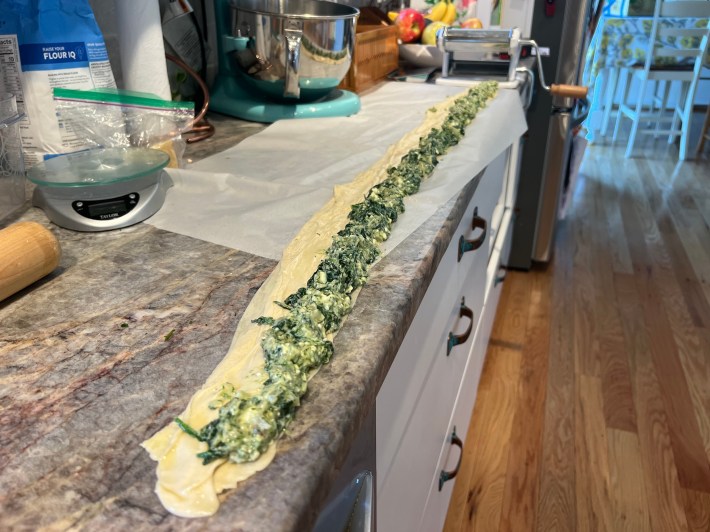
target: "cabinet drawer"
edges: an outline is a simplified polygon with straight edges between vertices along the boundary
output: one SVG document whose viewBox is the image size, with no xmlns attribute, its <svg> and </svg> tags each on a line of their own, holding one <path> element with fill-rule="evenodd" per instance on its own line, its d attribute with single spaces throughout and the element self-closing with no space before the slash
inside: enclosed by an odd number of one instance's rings
<svg viewBox="0 0 710 532">
<path fill-rule="evenodd" d="M 489 255 L 492 254 L 493 248 L 500 231 L 503 217 L 505 210 L 509 208 L 508 201 L 510 183 L 509 182 L 511 160 L 510 155 L 512 148 L 508 148 L 505 153 L 506 159 L 502 175 L 502 185 L 500 193 L 495 206 L 491 215 L 491 225 L 489 245 Z"/>
<path fill-rule="evenodd" d="M 378 451 L 377 467 L 378 475 L 378 526 L 382 531 L 413 530 L 419 522 L 429 488 L 430 480 L 435 472 L 444 436 L 473 340 L 473 330 L 466 342 L 452 348 L 447 357 L 447 339 L 449 330 L 463 331 L 470 323 L 468 318 L 459 319 L 459 304 L 454 304 L 455 311 L 450 314 L 449 326 L 444 333 L 438 336 L 439 344 L 432 362 L 403 432 L 399 438 L 392 427 L 383 426 L 383 419 L 379 412 L 380 402 L 386 396 L 378 397 L 377 403 L 378 411 L 377 429 Z M 403 512 L 402 501 L 407 501 L 408 509 Z M 384 441 L 389 439 L 389 449 L 385 449 Z"/>
<path fill-rule="evenodd" d="M 449 471 L 453 469 L 463 451 L 451 445 L 450 436 L 454 430 L 462 442 L 466 441 L 470 419 L 472 415 L 480 379 L 503 284 L 494 280 L 503 275 L 502 266 L 507 258 L 512 238 L 512 222 L 510 209 L 506 209 L 500 225 L 500 235 L 497 240 L 488 270 L 493 273 L 493 279 L 489 279 L 486 284 L 485 303 L 482 310 L 478 328 L 473 342 L 447 431 L 443 436 L 445 440 L 441 450 L 437 468 L 431 480 L 425 508 L 418 529 L 422 531 L 441 530 L 445 520 L 455 480 L 446 481 L 439 491 L 439 478 L 442 470 Z"/>
<path fill-rule="evenodd" d="M 499 263 L 503 267 L 507 266 L 512 245 L 512 236 L 514 221 L 514 215 L 512 209 L 507 209 L 504 221 L 505 226 L 504 237 L 500 243 L 499 247 L 500 251 Z"/>
<path fill-rule="evenodd" d="M 472 370 L 465 369 L 471 365 L 470 355 L 476 328 L 480 329 L 480 321 L 485 310 L 483 304 L 485 293 L 487 266 L 485 255 L 480 255 L 475 261 L 463 290 L 466 305 L 474 312 L 470 336 L 466 342 L 456 346 L 446 355 L 449 332 L 461 333 L 468 327 L 469 318 L 459 316 L 459 305 L 454 305 L 448 316 L 448 326 L 438 335 L 430 328 L 424 337 L 418 336 L 420 318 L 424 321 L 428 317 L 421 312 L 417 314 L 377 399 L 377 422 L 378 522 L 381 530 L 414 530 L 418 524 L 433 477 L 438 478 L 437 464 L 447 437 L 447 428 L 464 376 Z M 412 352 L 423 346 L 434 349 L 436 354 L 429 367 L 424 370 L 423 380 L 410 378 L 409 382 L 402 376 L 414 373 L 414 367 L 395 368 L 395 364 L 413 360 Z M 407 405 L 411 399 L 415 407 L 407 418 L 396 417 L 391 425 L 388 420 L 392 417 L 384 413 L 393 410 L 393 406 Z M 403 516 L 400 509 L 402 500 L 408 501 L 410 510 Z M 468 376 L 469 384 L 476 388 L 478 379 Z M 404 395 L 396 395 L 394 391 L 398 387 L 404 389 Z M 403 378 L 403 383 L 389 380 Z M 432 338 L 436 338 L 438 346 L 432 344 Z"/>
<path fill-rule="evenodd" d="M 503 281 L 505 277 L 505 267 L 507 263 L 512 243 L 512 234 L 513 226 L 512 213 L 511 209 L 506 209 L 503 218 L 500 229 L 500 233 L 494 245 L 494 250 L 489 263 L 486 278 L 486 298 L 490 297 L 492 290 L 500 285 Z"/>
<path fill-rule="evenodd" d="M 488 341 L 488 335 L 484 334 L 482 330 L 486 311 L 484 307 L 482 320 L 475 337 L 457 396 L 456 403 L 445 432 L 441 436 L 444 441 L 440 451 L 437 467 L 430 481 L 428 496 L 420 522 L 416 529 L 422 531 L 442 530 L 456 478 L 443 482 L 440 489 L 440 479 L 442 471 L 450 472 L 456 468 L 464 451 L 468 428 L 474 405 Z M 456 445 L 452 445 L 451 436 L 454 431 L 463 444 L 463 448 L 459 449 Z"/>
<path fill-rule="evenodd" d="M 485 297 L 490 251 L 493 247 L 490 233 L 493 211 L 503 196 L 507 153 L 506 149 L 482 174 L 469 204 L 449 245 L 446 250 L 377 397 L 376 404 L 377 488 L 377 520 L 379 529 L 390 531 L 416 529 L 420 524 L 433 477 L 438 474 L 437 467 L 447 435 L 447 430 L 472 350 L 474 335 L 479 326 Z M 475 249 L 459 256 L 460 238 L 472 240 L 480 239 Z M 467 340 L 458 345 L 450 341 L 450 333 L 457 335 L 471 328 Z M 474 212 L 486 221 L 485 237 L 482 228 L 472 229 Z M 461 312 L 462 298 L 465 298 L 466 314 Z M 406 502 L 407 511 L 401 511 Z M 494 225 L 499 225 L 497 217 Z"/>
<path fill-rule="evenodd" d="M 454 239 L 477 240 L 482 237 L 483 231 L 480 227 L 474 229 L 474 215 L 479 222 L 483 221 L 486 227 L 484 240 L 477 249 L 463 253 L 460 260 L 461 279 L 468 278 L 468 271 L 474 267 L 475 259 L 483 255 L 486 263 L 492 250 L 493 237 L 498 230 L 499 216 L 493 216 L 499 203 L 504 203 L 505 196 L 504 192 L 505 174 L 507 163 L 508 150 L 504 150 L 493 162 L 488 165 L 480 179 L 471 201 L 463 217 L 464 225 L 463 230 L 455 235 Z M 459 248 L 456 252 L 458 257 Z"/>
<path fill-rule="evenodd" d="M 422 301 L 383 383 L 378 393 L 376 404 L 377 420 L 378 484 L 388 471 L 399 442 L 412 414 L 425 382 L 431 372 L 431 367 L 442 348 L 446 346 L 448 335 L 457 320 L 462 294 L 462 286 L 480 282 L 484 287 L 486 278 L 464 281 L 474 260 L 469 256 L 463 266 L 458 260 L 458 237 L 471 222 L 471 217 L 464 215 L 436 270 Z M 474 311 L 473 332 L 477 326 L 483 299 L 476 293 L 465 305 Z M 455 331 L 459 332 L 468 325 L 464 318 Z M 473 213 L 473 207 L 469 204 L 466 211 Z M 459 352 L 463 347 L 455 347 L 454 351 Z"/>
</svg>

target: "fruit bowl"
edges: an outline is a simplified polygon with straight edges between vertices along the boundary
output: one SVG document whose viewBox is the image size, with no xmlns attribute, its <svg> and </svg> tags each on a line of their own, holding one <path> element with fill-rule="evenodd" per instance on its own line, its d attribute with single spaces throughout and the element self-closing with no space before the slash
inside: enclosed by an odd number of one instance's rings
<svg viewBox="0 0 710 532">
<path fill-rule="evenodd" d="M 433 45 L 411 44 L 399 44 L 399 53 L 400 59 L 405 61 L 415 66 L 422 67 L 441 67 L 443 59 L 443 52 Z"/>
</svg>

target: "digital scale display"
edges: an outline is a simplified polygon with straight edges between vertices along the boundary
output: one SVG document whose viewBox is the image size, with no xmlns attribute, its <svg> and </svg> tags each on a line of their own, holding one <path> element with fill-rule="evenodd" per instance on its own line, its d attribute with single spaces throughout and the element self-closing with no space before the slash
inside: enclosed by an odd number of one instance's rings
<svg viewBox="0 0 710 532">
<path fill-rule="evenodd" d="M 124 201 L 112 201 L 109 202 L 88 205 L 88 213 L 90 218 L 99 219 L 106 217 L 117 217 L 126 213 L 126 205 Z"/>
<path fill-rule="evenodd" d="M 83 216 L 95 220 L 109 220 L 118 218 L 130 212 L 137 204 L 139 200 L 139 193 L 131 193 L 121 197 L 102 200 L 81 200 L 73 201 L 72 204 L 74 211 Z"/>
</svg>

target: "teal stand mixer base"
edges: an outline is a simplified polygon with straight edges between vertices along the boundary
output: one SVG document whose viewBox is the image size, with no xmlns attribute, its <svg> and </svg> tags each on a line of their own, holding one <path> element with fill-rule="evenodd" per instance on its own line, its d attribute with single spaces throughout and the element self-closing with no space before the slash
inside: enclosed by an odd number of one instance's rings
<svg viewBox="0 0 710 532">
<path fill-rule="evenodd" d="M 219 75 L 211 90 L 210 99 L 210 110 L 251 121 L 269 123 L 283 119 L 328 117 L 353 115 L 359 111 L 361 106 L 359 96 L 349 91 L 337 89 L 319 100 L 308 102 L 288 103 L 272 101 L 258 96 L 242 85 L 237 77 Z"/>
</svg>

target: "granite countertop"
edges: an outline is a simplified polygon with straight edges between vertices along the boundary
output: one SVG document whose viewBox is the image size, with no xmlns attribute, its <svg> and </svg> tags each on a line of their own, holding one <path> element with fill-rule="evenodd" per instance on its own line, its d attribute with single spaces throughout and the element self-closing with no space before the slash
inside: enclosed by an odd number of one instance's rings
<svg viewBox="0 0 710 532">
<path fill-rule="evenodd" d="M 52 229 L 63 247 L 60 265 L 53 274 L 0 303 L 0 529 L 50 529 L 271 530 L 307 530 L 314 522 L 354 438 L 375 403 L 375 397 L 438 264 L 477 185 L 476 178 L 375 267 L 350 316 L 335 340 L 335 357 L 312 379 L 308 392 L 271 465 L 226 494 L 219 512 L 211 518 L 191 520 L 169 515 L 154 493 L 155 464 L 139 444 L 173 420 L 228 350 L 237 323 L 252 296 L 277 262 L 142 224 L 103 233 L 77 233 L 51 225 L 41 211 L 28 206 L 1 226 L 20 220 L 34 220 Z M 263 126 L 215 116 L 216 137 L 188 147 L 187 158 L 199 159 L 259 131 Z"/>
</svg>

